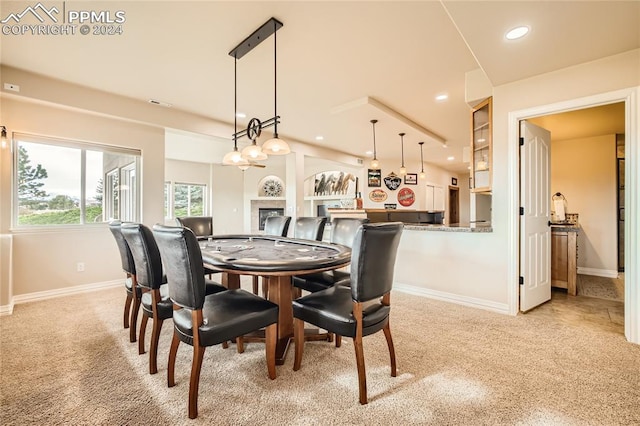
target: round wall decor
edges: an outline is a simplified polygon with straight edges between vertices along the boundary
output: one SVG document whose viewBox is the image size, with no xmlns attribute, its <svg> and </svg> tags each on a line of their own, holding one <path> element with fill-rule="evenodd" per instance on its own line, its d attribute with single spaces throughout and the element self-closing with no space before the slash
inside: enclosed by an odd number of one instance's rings
<svg viewBox="0 0 640 426">
<path fill-rule="evenodd" d="M 259 182 L 258 187 L 258 195 L 268 197 L 280 197 L 284 195 L 284 183 L 279 177 L 271 175 L 265 177 Z"/>
<path fill-rule="evenodd" d="M 415 195 L 414 191 L 409 188 L 404 188 L 400 189 L 399 193 L 398 191 L 397 199 L 400 204 L 405 207 L 411 206 L 415 201 Z"/>
<path fill-rule="evenodd" d="M 378 189 L 374 189 L 376 190 L 372 190 L 369 194 L 369 199 L 374 202 L 382 202 L 386 200 L 387 198 L 387 194 L 384 190 Z"/>
</svg>

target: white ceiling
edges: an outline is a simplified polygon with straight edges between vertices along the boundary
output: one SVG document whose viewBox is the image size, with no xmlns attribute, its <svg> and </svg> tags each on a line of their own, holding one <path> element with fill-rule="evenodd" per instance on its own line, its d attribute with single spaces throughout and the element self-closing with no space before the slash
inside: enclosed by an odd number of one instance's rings
<svg viewBox="0 0 640 426">
<path fill-rule="evenodd" d="M 469 144 L 469 107 L 464 100 L 464 73 L 481 67 L 494 86 L 640 47 L 640 1 L 565 1 L 517 1 L 309 2 L 205 2 L 165 1 L 143 2 L 90 2 L 92 10 L 125 10 L 124 35 L 104 36 L 1 36 L 1 59 L 4 64 L 144 101 L 152 98 L 172 104 L 176 108 L 233 124 L 233 59 L 227 52 L 272 16 L 285 23 L 278 33 L 278 112 L 283 118 L 278 130 L 282 137 L 326 146 L 362 157 L 372 148 L 371 119 L 376 118 L 378 158 L 398 158 L 400 154 L 399 132 L 405 132 L 405 158 L 419 159 L 418 141 L 425 140 L 425 160 L 455 171 L 467 171 L 461 160 L 463 147 Z M 248 115 L 239 124 L 243 125 L 253 116 L 264 120 L 273 116 L 273 36 L 238 61 L 238 110 Z M 447 139 L 447 150 L 415 128 L 374 108 L 335 112 L 336 108 L 368 97 L 373 98 L 418 125 Z M 518 41 L 506 41 L 503 33 L 521 23 L 531 27 L 531 35 Z M 29 2 L 1 2 L 0 17 L 23 10 Z M 443 92 L 450 96 L 446 102 L 436 102 L 434 97 Z M 67 9 L 81 3 L 67 2 Z M 324 141 L 317 142 L 315 136 L 324 135 Z M 211 143 L 229 144 L 219 138 Z M 445 158 L 452 155 L 457 158 L 452 163 Z M 213 135 L 229 139 L 229 134 Z"/>
</svg>

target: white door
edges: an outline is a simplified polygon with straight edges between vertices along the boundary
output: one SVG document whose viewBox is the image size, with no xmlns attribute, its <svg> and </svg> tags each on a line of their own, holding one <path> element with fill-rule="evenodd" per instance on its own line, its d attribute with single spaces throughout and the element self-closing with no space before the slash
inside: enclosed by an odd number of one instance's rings
<svg viewBox="0 0 640 426">
<path fill-rule="evenodd" d="M 425 209 L 429 211 L 434 210 L 435 210 L 434 198 L 435 192 L 435 187 L 432 185 L 427 185 L 426 188 L 426 202 Z"/>
<path fill-rule="evenodd" d="M 550 145 L 551 139 L 550 132 L 525 121 L 521 121 L 520 136 L 524 142 L 520 149 L 520 204 L 521 208 L 520 225 L 520 274 L 522 281 L 520 287 L 520 311 L 527 311 L 551 299 L 551 245 L 550 240 L 551 236 L 549 224 L 550 212 Z"/>
</svg>

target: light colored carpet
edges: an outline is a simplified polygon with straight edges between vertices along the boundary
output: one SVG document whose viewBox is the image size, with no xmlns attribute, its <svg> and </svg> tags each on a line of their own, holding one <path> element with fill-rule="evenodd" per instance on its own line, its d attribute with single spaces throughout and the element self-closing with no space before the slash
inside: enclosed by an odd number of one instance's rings
<svg viewBox="0 0 640 426">
<path fill-rule="evenodd" d="M 589 297 L 593 297 L 611 300 L 624 301 L 624 278 L 610 278 L 579 274 L 577 277 L 577 291 L 578 295 Z"/>
<path fill-rule="evenodd" d="M 271 381 L 267 378 L 263 344 L 248 344 L 244 355 L 218 347 L 207 349 L 202 370 L 198 419 L 190 422 L 186 413 L 191 348 L 181 344 L 176 369 L 177 386 L 166 388 L 166 363 L 172 329 L 171 321 L 165 322 L 159 350 L 159 374 L 148 375 L 148 355 L 138 356 L 136 344 L 128 343 L 128 332 L 121 328 L 124 289 L 110 289 L 92 293 L 15 306 L 14 315 L 0 318 L 1 345 L 0 424 L 5 425 L 99 425 L 198 424 L 235 425 L 255 424 L 296 425 L 432 424 L 437 425 L 640 425 L 640 346 L 628 343 L 620 333 L 579 324 L 569 325 L 535 313 L 511 317 L 399 293 L 393 293 L 391 326 L 397 353 L 399 371 L 396 379 L 389 376 L 388 352 L 382 332 L 365 338 L 364 344 L 370 403 L 362 407 L 358 402 L 354 351 L 351 340 L 345 338 L 342 349 L 323 342 L 307 343 L 301 371 L 292 372 L 293 353 L 289 354 L 286 364 L 277 368 L 278 379 Z"/>
</svg>

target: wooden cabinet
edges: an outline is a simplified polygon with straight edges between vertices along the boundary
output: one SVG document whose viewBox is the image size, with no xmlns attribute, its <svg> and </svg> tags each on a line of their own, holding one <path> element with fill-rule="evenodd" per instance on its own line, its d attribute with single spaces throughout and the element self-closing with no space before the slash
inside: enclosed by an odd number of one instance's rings
<svg viewBox="0 0 640 426">
<path fill-rule="evenodd" d="M 551 231 L 551 285 L 555 287 L 566 288 L 569 295 L 576 295 L 577 289 L 576 285 L 577 277 L 577 232 L 570 231 L 566 232 L 561 232 Z"/>
<path fill-rule="evenodd" d="M 471 120 L 471 147 L 470 170 L 471 176 L 470 180 L 472 192 L 491 192 L 492 156 L 492 98 L 490 97 L 472 109 Z"/>
</svg>

